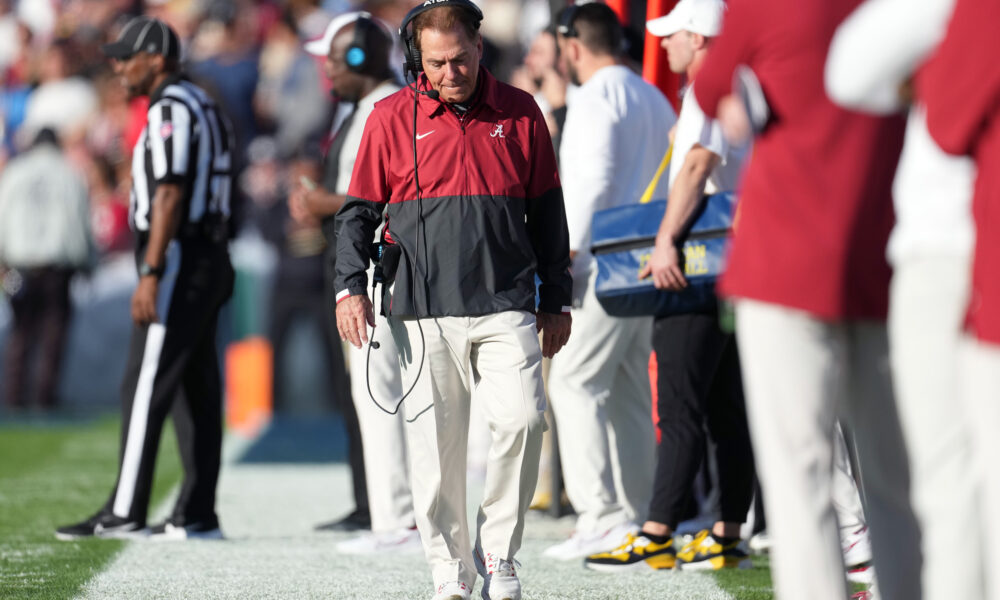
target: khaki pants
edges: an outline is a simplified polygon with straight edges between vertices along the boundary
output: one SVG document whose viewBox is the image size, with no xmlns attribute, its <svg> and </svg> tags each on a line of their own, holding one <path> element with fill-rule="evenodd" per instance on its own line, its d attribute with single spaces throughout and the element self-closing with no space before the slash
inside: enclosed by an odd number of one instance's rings
<svg viewBox="0 0 1000 600">
<path fill-rule="evenodd" d="M 1000 600 L 1000 520 L 1000 470 L 997 465 L 1000 455 L 1000 435 L 996 434 L 1000 422 L 1000 346 L 981 342 L 965 337 L 962 342 L 961 360 L 962 364 L 961 377 L 962 394 L 973 418 L 973 446 L 975 471 L 980 487 L 978 497 L 981 517 L 974 528 L 966 532 L 973 538 L 977 533 L 981 533 L 985 548 L 986 598 Z M 971 545 L 966 545 L 960 553 L 964 555 Z"/>
<path fill-rule="evenodd" d="M 924 566 L 922 577 L 924 597 L 983 598 L 983 570 L 979 531 L 984 527 L 977 496 L 978 485 L 973 465 L 973 420 L 982 416 L 971 410 L 958 391 L 961 331 L 969 295 L 970 260 L 968 256 L 913 259 L 897 264 L 892 281 L 889 326 L 892 370 L 900 417 L 910 454 L 914 510 L 921 525 Z"/>
<path fill-rule="evenodd" d="M 855 435 L 862 479 L 868 503 L 872 543 L 882 595 L 887 600 L 913 600 L 921 597 L 919 580 L 913 575 L 920 570 L 919 532 L 909 502 L 908 461 L 890 384 L 886 327 L 876 322 L 825 322 L 799 310 L 743 299 L 737 303 L 737 336 L 742 360 L 749 424 L 766 504 L 768 528 L 774 542 L 772 565 L 777 599 L 843 600 L 847 593 L 837 521 L 832 500 L 835 419 L 839 416 Z"/>
<path fill-rule="evenodd" d="M 508 311 L 480 317 L 450 317 L 415 319 L 389 318 L 403 368 L 403 392 L 416 381 L 416 386 L 404 405 L 407 418 L 407 435 L 416 522 L 436 586 L 456 579 L 472 587 L 476 577 L 466 512 L 466 462 L 470 404 L 473 388 L 488 423 L 491 437 L 483 501 L 478 513 L 477 548 L 511 561 L 521 545 L 525 515 L 535 488 L 544 422 L 545 399 L 541 374 L 541 353 L 534 314 L 522 311 Z"/>
</svg>

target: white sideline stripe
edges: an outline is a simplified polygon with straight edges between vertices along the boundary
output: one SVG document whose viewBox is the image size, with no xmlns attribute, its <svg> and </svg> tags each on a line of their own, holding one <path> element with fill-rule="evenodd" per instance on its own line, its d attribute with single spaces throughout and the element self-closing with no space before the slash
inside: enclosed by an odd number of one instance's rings
<svg viewBox="0 0 1000 600">
<path fill-rule="evenodd" d="M 131 509 L 146 432 L 150 402 L 166 329 L 161 323 L 154 323 L 148 327 L 141 368 L 133 403 L 121 473 L 112 513 L 126 519 Z"/>
</svg>

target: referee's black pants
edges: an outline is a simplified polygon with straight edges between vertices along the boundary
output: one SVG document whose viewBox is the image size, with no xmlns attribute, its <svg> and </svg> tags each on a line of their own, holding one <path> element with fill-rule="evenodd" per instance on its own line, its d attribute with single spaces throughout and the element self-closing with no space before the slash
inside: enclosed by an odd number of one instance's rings
<svg viewBox="0 0 1000 600">
<path fill-rule="evenodd" d="M 746 418 L 738 354 L 734 335 L 720 331 L 716 314 L 686 314 L 659 318 L 654 322 L 653 345 L 657 362 L 657 402 L 661 439 L 658 451 L 658 461 L 648 519 L 676 529 L 679 521 L 687 516 L 693 483 L 705 458 L 706 430 L 711 439 L 718 476 L 720 521 L 740 523 L 744 521 L 752 499 L 754 474 L 753 456 Z"/>
<path fill-rule="evenodd" d="M 215 343 L 218 310 L 232 293 L 234 276 L 226 244 L 186 239 L 172 241 L 167 252 L 165 270 L 158 287 L 157 312 L 160 322 L 133 328 L 128 362 L 122 388 L 122 433 L 118 480 L 105 508 L 118 516 L 142 523 L 146 522 L 157 452 L 165 419 L 172 414 L 185 476 L 171 519 L 177 525 L 201 523 L 216 525 L 215 495 L 220 466 L 223 424 L 221 381 Z M 145 248 L 140 248 L 137 256 L 144 256 Z"/>
</svg>

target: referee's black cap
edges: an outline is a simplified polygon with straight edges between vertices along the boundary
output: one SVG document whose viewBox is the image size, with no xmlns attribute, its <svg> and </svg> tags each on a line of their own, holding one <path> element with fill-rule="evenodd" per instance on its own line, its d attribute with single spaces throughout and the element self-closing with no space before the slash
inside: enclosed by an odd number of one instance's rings
<svg viewBox="0 0 1000 600">
<path fill-rule="evenodd" d="M 159 19 L 145 16 L 141 16 L 133 19 L 125 25 L 116 41 L 102 46 L 103 53 L 109 57 L 121 60 L 127 60 L 137 53 L 142 52 L 153 54 L 160 54 L 167 58 L 180 59 L 180 41 L 173 29 Z"/>
</svg>

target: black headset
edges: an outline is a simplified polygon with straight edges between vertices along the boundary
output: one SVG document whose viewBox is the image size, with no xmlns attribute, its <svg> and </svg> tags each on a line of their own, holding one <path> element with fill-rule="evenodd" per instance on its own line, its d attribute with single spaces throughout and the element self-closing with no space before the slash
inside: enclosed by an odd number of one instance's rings
<svg viewBox="0 0 1000 600">
<path fill-rule="evenodd" d="M 361 12 L 354 22 L 354 33 L 352 41 L 345 51 L 344 56 L 345 63 L 350 71 L 361 74 L 368 74 L 372 65 L 370 65 L 370 37 L 380 26 L 374 22 L 371 13 Z"/>
<path fill-rule="evenodd" d="M 475 28 L 478 29 L 483 18 L 483 14 L 479 7 L 469 0 L 428 0 L 410 10 L 403 20 L 399 29 L 399 36 L 403 45 L 404 57 L 404 76 L 410 72 L 415 78 L 423 71 L 420 52 L 416 45 L 415 34 L 411 22 L 422 13 L 435 8 L 446 6 L 456 6 L 472 12 L 476 19 Z"/>
</svg>

